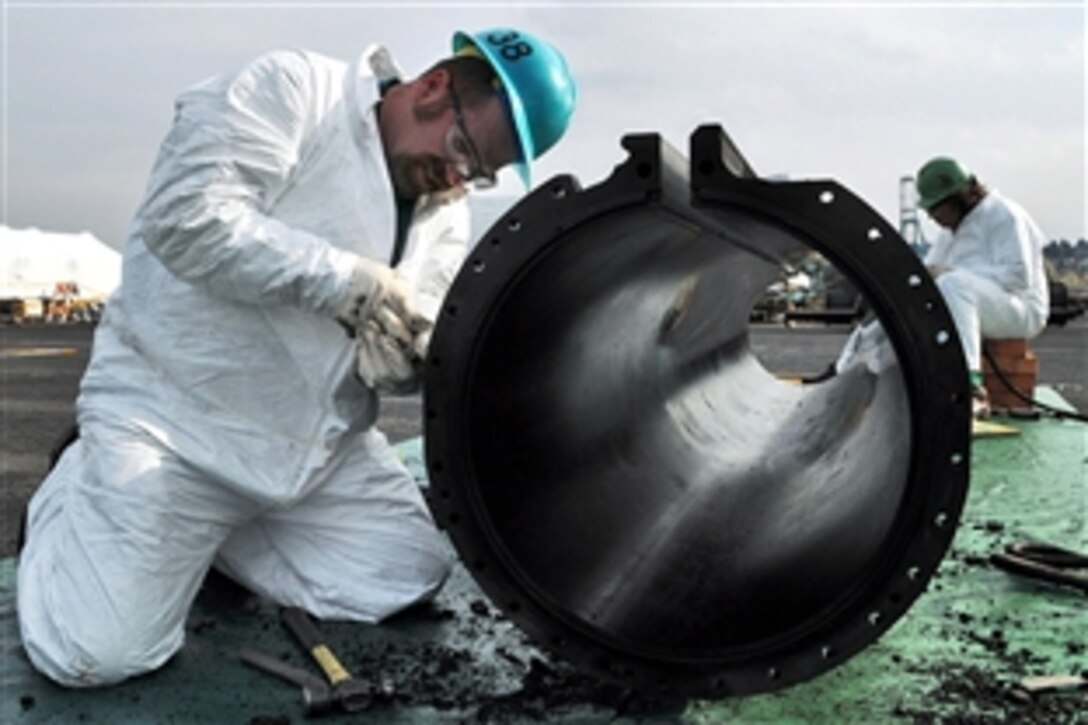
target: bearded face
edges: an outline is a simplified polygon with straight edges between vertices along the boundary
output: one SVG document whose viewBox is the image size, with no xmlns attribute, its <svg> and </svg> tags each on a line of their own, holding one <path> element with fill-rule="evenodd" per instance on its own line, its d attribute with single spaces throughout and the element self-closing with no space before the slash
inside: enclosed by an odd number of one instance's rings
<svg viewBox="0 0 1088 725">
<path fill-rule="evenodd" d="M 392 181 L 398 195 L 404 198 L 413 199 L 425 194 L 430 194 L 448 190 L 460 183 L 459 178 L 452 174 L 448 162 L 445 158 L 431 154 L 419 154 L 402 153 L 391 156 L 388 160 Z"/>
<path fill-rule="evenodd" d="M 449 161 L 443 156 L 423 151 L 401 149 L 394 151 L 387 158 L 393 184 L 397 194 L 403 198 L 413 199 L 425 194 L 431 194 L 448 190 L 459 184 L 460 180 L 450 168 Z M 436 102 L 418 104 L 410 110 L 417 129 L 443 128 L 449 104 L 446 99 Z"/>
</svg>

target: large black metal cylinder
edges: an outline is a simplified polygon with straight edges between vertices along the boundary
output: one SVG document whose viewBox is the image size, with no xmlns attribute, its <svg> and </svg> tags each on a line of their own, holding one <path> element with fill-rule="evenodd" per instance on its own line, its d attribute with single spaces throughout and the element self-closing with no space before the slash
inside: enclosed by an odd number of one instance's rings
<svg viewBox="0 0 1088 725">
<path fill-rule="evenodd" d="M 542 645 L 601 675 L 636 687 L 714 696 L 773 690 L 827 670 L 876 639 L 920 594 L 950 543 L 968 483 L 970 409 L 963 358 L 950 317 L 922 264 L 884 220 L 840 185 L 830 181 L 770 182 L 759 180 L 720 128 L 708 125 L 693 133 L 690 164 L 652 133 L 624 138 L 629 157 L 603 183 L 582 191 L 572 177 L 553 178 L 512 209 L 483 237 L 453 286 L 433 334 L 425 388 L 425 437 L 432 509 L 484 591 Z M 885 365 L 855 365 L 819 384 L 797 385 L 767 371 L 749 347 L 749 312 L 769 284 L 815 249 L 857 286 L 884 328 L 893 352 Z"/>
</svg>

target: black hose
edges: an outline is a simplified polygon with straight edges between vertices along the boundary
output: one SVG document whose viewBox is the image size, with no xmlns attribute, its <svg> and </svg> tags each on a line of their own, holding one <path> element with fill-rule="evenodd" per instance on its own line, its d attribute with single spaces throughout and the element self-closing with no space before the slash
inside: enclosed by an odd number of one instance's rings
<svg viewBox="0 0 1088 725">
<path fill-rule="evenodd" d="M 1088 577 L 1083 572 L 1088 565 L 1088 556 L 1048 544 L 1022 541 L 1008 545 L 1003 552 L 991 554 L 990 561 L 996 566 L 1007 571 L 1056 584 L 1061 584 L 1077 588 L 1088 594 Z"/>
</svg>

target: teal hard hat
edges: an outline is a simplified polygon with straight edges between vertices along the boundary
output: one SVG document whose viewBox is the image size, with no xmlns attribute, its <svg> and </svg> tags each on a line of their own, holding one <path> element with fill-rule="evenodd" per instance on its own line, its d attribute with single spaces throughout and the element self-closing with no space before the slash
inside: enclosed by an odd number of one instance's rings
<svg viewBox="0 0 1088 725">
<path fill-rule="evenodd" d="M 509 28 L 494 28 L 471 34 L 456 31 L 453 38 L 454 54 L 476 54 L 489 62 L 500 80 L 518 139 L 520 154 L 515 166 L 527 188 L 531 185 L 530 162 L 551 148 L 566 131 L 576 103 L 577 88 L 564 58 L 555 47 L 531 34 Z"/>
<path fill-rule="evenodd" d="M 971 172 L 956 160 L 948 157 L 936 157 L 924 164 L 917 174 L 916 187 L 919 197 L 919 205 L 925 209 L 930 209 L 954 194 L 968 186 L 972 177 Z"/>
</svg>

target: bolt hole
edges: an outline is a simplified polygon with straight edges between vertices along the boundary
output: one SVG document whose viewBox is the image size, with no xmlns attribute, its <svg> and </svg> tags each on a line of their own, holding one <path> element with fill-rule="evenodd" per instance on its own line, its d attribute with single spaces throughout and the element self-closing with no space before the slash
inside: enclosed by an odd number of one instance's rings
<svg viewBox="0 0 1088 725">
<path fill-rule="evenodd" d="M 829 645 L 824 645 L 820 651 L 820 655 L 822 659 L 827 660 L 831 658 L 834 654 L 834 648 Z"/>
<path fill-rule="evenodd" d="M 934 519 L 934 524 L 939 528 L 943 528 L 947 524 L 948 520 L 948 516 L 946 512 L 938 512 Z"/>
<path fill-rule="evenodd" d="M 780 677 L 780 672 L 776 667 L 772 667 L 768 669 L 767 675 L 769 679 L 774 680 L 778 680 Z"/>
<path fill-rule="evenodd" d="M 924 304 L 924 308 L 926 312 L 933 312 L 936 307 L 935 303 L 931 300 L 927 300 Z"/>
<path fill-rule="evenodd" d="M 486 268 L 486 263 L 481 259 L 477 258 L 473 260 L 473 271 L 477 273 L 482 273 Z"/>
<path fill-rule="evenodd" d="M 502 245 L 501 239 L 498 237 L 491 237 L 490 242 L 491 246 L 496 248 Z"/>
<path fill-rule="evenodd" d="M 446 307 L 446 311 L 449 316 L 456 316 L 459 308 L 455 305 L 449 305 Z"/>
<path fill-rule="evenodd" d="M 920 276 L 916 274 L 913 274 L 908 277 L 908 285 L 912 288 L 917 288 L 921 286 L 922 280 Z"/>
<path fill-rule="evenodd" d="M 557 200 L 565 198 L 567 194 L 567 189 L 561 186 L 556 186 L 552 188 L 552 197 Z"/>
<path fill-rule="evenodd" d="M 945 330 L 941 330 L 936 333 L 935 339 L 936 343 L 940 346 L 946 345 L 951 339 L 949 333 Z"/>
<path fill-rule="evenodd" d="M 882 617 L 880 611 L 874 611 L 869 613 L 867 619 L 870 624 L 874 626 L 878 625 L 881 621 Z"/>
<path fill-rule="evenodd" d="M 827 205 L 832 204 L 835 200 L 835 193 L 829 190 L 825 190 L 820 193 L 818 198 L 821 203 Z"/>
<path fill-rule="evenodd" d="M 951 464 L 956 467 L 963 465 L 964 458 L 963 454 L 959 452 L 955 452 L 951 455 L 950 460 Z"/>
<path fill-rule="evenodd" d="M 907 578 L 913 581 L 917 581 L 921 576 L 921 571 L 920 567 L 914 566 L 907 569 Z"/>
<path fill-rule="evenodd" d="M 511 219 L 508 223 L 508 227 L 509 231 L 514 232 L 518 232 L 521 228 L 521 222 L 517 219 Z"/>
<path fill-rule="evenodd" d="M 876 241 L 882 238 L 882 233 L 877 227 L 873 227 L 868 230 L 867 234 L 867 238 L 871 241 Z"/>
</svg>

